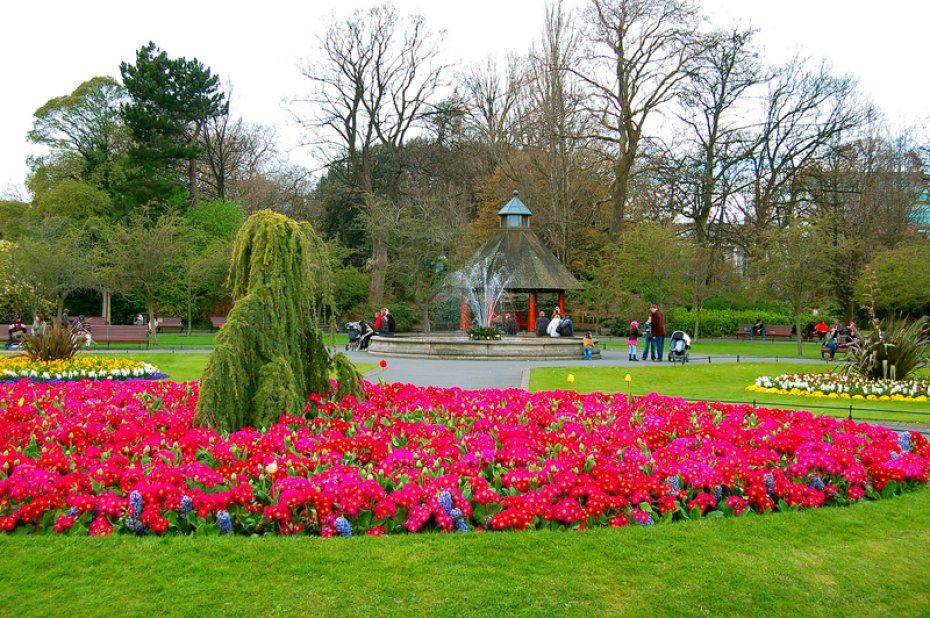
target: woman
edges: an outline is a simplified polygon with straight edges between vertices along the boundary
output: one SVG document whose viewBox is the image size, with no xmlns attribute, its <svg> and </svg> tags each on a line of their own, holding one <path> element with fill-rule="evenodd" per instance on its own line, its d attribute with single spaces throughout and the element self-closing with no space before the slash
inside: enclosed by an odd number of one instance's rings
<svg viewBox="0 0 930 618">
<path fill-rule="evenodd" d="M 560 337 L 559 328 L 561 322 L 561 318 L 557 309 L 553 314 L 552 318 L 549 323 L 547 329 L 547 334 L 551 337 Z"/>
</svg>

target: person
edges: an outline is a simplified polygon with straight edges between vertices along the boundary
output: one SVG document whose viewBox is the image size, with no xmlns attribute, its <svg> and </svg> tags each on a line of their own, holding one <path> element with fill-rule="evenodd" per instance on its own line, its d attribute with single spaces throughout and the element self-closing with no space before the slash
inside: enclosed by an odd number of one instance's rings
<svg viewBox="0 0 930 618">
<path fill-rule="evenodd" d="M 591 332 L 586 332 L 582 342 L 583 346 L 583 354 L 584 360 L 592 360 L 593 356 L 593 353 L 596 343 Z"/>
<path fill-rule="evenodd" d="M 43 335 L 46 331 L 47 325 L 41 315 L 36 314 L 33 321 L 30 334 L 34 337 L 38 337 Z"/>
<path fill-rule="evenodd" d="M 381 333 L 393 336 L 396 330 L 396 322 L 394 317 L 386 307 L 382 309 L 382 324 Z"/>
<path fill-rule="evenodd" d="M 144 326 L 145 322 L 144 318 L 141 313 L 138 313 L 134 319 L 133 324 L 136 326 Z"/>
<path fill-rule="evenodd" d="M 559 326 L 559 331 L 561 336 L 568 337 L 574 337 L 574 325 L 569 313 L 565 313 L 562 317 L 561 322 Z"/>
<path fill-rule="evenodd" d="M 84 346 L 89 348 L 92 342 L 91 327 L 87 322 L 84 315 L 79 315 L 79 316 L 72 326 L 72 330 L 76 336 L 84 338 Z"/>
<path fill-rule="evenodd" d="M 363 350 L 367 349 L 370 338 L 375 335 L 375 330 L 374 325 L 366 320 L 361 320 L 360 324 L 363 329 L 358 341 L 358 349 Z"/>
<path fill-rule="evenodd" d="M 560 330 L 561 318 L 557 308 L 553 313 L 553 315 L 546 329 L 546 333 L 551 337 L 560 337 Z"/>
<path fill-rule="evenodd" d="M 653 360 L 663 361 L 664 345 L 666 335 L 665 320 L 664 312 L 655 305 L 651 305 L 651 311 L 652 319 L 651 323 L 652 327 L 652 344 L 654 352 L 653 355 Z"/>
<path fill-rule="evenodd" d="M 642 355 L 642 360 L 645 361 L 649 355 L 652 342 L 652 332 L 651 328 L 652 318 L 651 312 L 644 324 L 643 332 L 644 336 L 644 347 Z M 651 360 L 655 360 L 654 355 Z"/>
<path fill-rule="evenodd" d="M 638 322 L 634 320 L 630 323 L 630 327 L 628 336 L 629 356 L 629 360 L 634 361 L 638 361 L 637 348 L 637 342 L 639 335 Z"/>
<path fill-rule="evenodd" d="M 516 318 L 510 313 L 506 313 L 504 320 L 504 330 L 507 335 L 511 336 L 515 336 L 518 331 L 518 324 Z"/>
<path fill-rule="evenodd" d="M 535 323 L 535 332 L 537 337 L 542 337 L 546 336 L 548 327 L 549 321 L 546 317 L 544 312 L 540 311 Z"/>
<path fill-rule="evenodd" d="M 15 315 L 12 322 L 8 328 L 9 340 L 6 346 L 7 349 L 11 349 L 15 347 L 19 347 L 25 339 L 27 330 L 19 315 Z"/>
<path fill-rule="evenodd" d="M 382 329 L 383 314 L 380 309 L 375 313 L 373 327 L 376 332 L 380 333 Z"/>
<path fill-rule="evenodd" d="M 69 311 L 67 307 L 62 309 L 61 320 L 61 324 L 64 328 L 68 328 L 70 326 Z"/>
<path fill-rule="evenodd" d="M 828 360 L 833 362 L 838 345 L 837 336 L 838 338 L 838 333 L 836 327 L 831 327 L 828 332 L 825 339 L 826 339 L 825 344 L 828 349 Z"/>
<path fill-rule="evenodd" d="M 814 329 L 818 336 L 821 343 L 823 343 L 828 331 L 829 331 L 829 327 L 823 319 L 821 319 Z"/>
<path fill-rule="evenodd" d="M 765 338 L 765 326 L 761 318 L 757 318 L 756 322 L 752 325 L 751 330 L 751 338 L 760 337 Z"/>
</svg>

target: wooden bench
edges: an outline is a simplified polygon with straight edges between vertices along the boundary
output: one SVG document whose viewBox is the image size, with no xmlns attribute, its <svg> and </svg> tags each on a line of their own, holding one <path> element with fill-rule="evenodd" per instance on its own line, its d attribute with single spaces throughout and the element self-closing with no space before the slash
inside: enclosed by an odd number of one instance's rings
<svg viewBox="0 0 930 618">
<path fill-rule="evenodd" d="M 87 316 L 84 321 L 93 329 L 94 328 L 107 325 L 106 319 L 102 316 Z"/>
<path fill-rule="evenodd" d="M 848 351 L 849 345 L 848 343 L 838 343 L 836 351 L 836 355 L 842 353 L 844 354 Z M 829 347 L 824 343 L 821 347 L 821 358 L 826 359 L 829 353 Z"/>
<path fill-rule="evenodd" d="M 157 328 L 158 332 L 171 330 L 180 332 L 183 328 L 183 323 L 181 318 L 177 317 L 166 317 L 164 318 L 160 318 L 157 323 Z"/>
<path fill-rule="evenodd" d="M 149 346 L 149 335 L 147 326 L 123 325 L 104 325 L 99 327 L 92 327 L 91 332 L 91 338 L 94 343 L 106 343 L 109 349 L 111 343 L 132 343 L 145 344 L 147 349 Z"/>
<path fill-rule="evenodd" d="M 764 330 L 764 336 L 752 337 L 752 324 L 739 324 L 736 334 L 736 339 L 745 338 L 756 338 L 760 339 L 775 338 L 789 338 L 793 336 L 791 325 L 765 325 Z"/>
<path fill-rule="evenodd" d="M 225 324 L 227 320 L 227 316 L 214 316 L 210 317 L 211 329 L 216 330 L 220 329 Z"/>
</svg>

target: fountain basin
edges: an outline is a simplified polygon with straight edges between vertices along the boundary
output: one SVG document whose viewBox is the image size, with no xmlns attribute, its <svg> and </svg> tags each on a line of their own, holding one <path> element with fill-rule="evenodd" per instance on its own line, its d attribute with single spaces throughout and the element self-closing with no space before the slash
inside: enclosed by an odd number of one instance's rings
<svg viewBox="0 0 930 618">
<path fill-rule="evenodd" d="M 380 356 L 461 360 L 581 360 L 583 356 L 582 337 L 560 337 L 556 338 L 527 336 L 505 337 L 499 340 L 487 341 L 483 340 L 473 341 L 463 335 L 451 334 L 434 334 L 430 335 L 400 335 L 389 337 L 372 337 L 368 347 L 369 353 Z M 601 358 L 600 350 L 595 349 L 593 358 Z"/>
</svg>

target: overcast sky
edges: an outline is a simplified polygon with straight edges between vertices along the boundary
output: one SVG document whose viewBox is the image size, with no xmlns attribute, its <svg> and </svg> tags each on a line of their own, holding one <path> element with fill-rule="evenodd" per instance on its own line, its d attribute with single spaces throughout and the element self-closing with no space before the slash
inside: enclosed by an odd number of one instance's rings
<svg viewBox="0 0 930 618">
<path fill-rule="evenodd" d="M 51 98 L 69 93 L 82 82 L 97 75 L 119 76 L 119 63 L 134 60 L 135 51 L 151 39 L 171 57 L 196 57 L 233 87 L 232 112 L 248 122 L 277 125 L 282 147 L 289 148 L 298 143 L 297 129 L 289 123 L 281 102 L 305 88 L 296 66 L 313 52 L 315 37 L 334 16 L 345 17 L 353 10 L 374 4 L 358 0 L 287 2 L 276 0 L 257 1 L 163 0 L 157 3 L 105 0 L 80 3 L 69 0 L 49 0 L 45 2 L 4 2 L 0 39 L 0 54 L 6 86 L 0 105 L 0 195 L 21 192 L 29 149 L 24 136 L 31 127 L 33 112 Z M 701 0 L 713 24 L 725 25 L 737 21 L 757 28 L 766 59 L 775 64 L 796 53 L 827 59 L 837 72 L 855 75 L 864 91 L 896 125 L 923 125 L 930 114 L 930 80 L 926 80 L 926 33 L 930 3 L 923 0 L 889 0 L 879 3 L 856 0 Z M 470 62 L 511 51 L 524 52 L 541 32 L 544 10 L 543 0 L 471 0 L 462 3 L 443 0 L 394 0 L 400 12 L 422 12 L 431 28 L 445 31 L 444 51 L 450 62 Z M 308 154 L 295 148 L 291 157 L 298 163 L 308 162 Z M 565 0 L 566 6 L 582 6 L 586 0 Z"/>
</svg>

